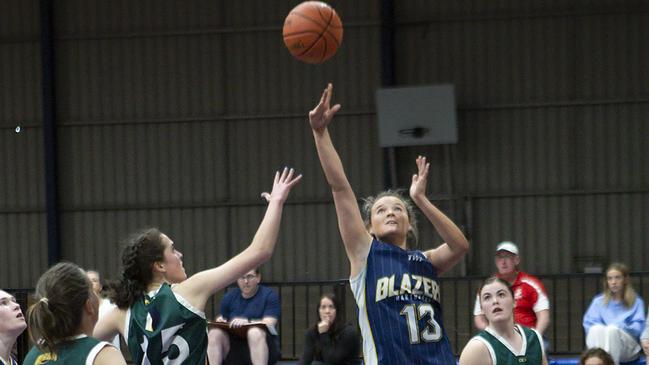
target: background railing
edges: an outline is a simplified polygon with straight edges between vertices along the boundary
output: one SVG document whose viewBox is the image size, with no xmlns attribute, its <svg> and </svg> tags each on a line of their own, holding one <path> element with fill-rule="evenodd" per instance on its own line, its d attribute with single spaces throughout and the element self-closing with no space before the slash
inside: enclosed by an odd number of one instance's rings
<svg viewBox="0 0 649 365">
<path fill-rule="evenodd" d="M 557 275 L 539 275 L 547 290 L 551 303 L 551 324 L 545 334 L 551 342 L 551 355 L 576 355 L 584 349 L 584 336 L 582 324 L 582 317 L 594 295 L 602 291 L 603 285 L 603 274 L 561 274 Z M 347 280 L 321 281 L 268 282 L 262 284 L 277 289 L 280 296 L 282 309 L 282 317 L 279 324 L 279 332 L 281 337 L 282 357 L 286 359 L 296 359 L 300 357 L 303 345 L 303 337 L 306 329 L 317 322 L 317 308 L 319 297 L 326 292 L 334 292 L 345 304 L 338 314 L 344 316 L 348 322 L 355 323 L 357 318 L 356 306 Z M 469 339 L 476 333 L 473 323 L 473 307 L 477 289 L 484 277 L 455 277 L 439 279 L 441 287 L 444 326 L 456 354 L 460 352 Z M 649 272 L 636 272 L 631 274 L 634 287 L 643 299 L 649 297 Z M 30 289 L 9 290 L 21 304 L 25 314 L 30 296 Z M 207 318 L 213 318 L 219 311 L 218 306 L 222 293 L 208 303 L 206 310 Z M 17 348 L 19 359 L 26 354 L 29 346 L 26 330 L 19 340 Z"/>
</svg>

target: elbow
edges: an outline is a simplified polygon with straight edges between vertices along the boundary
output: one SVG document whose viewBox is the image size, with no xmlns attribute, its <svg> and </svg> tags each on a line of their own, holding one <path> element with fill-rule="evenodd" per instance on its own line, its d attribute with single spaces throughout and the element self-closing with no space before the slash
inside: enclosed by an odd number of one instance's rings
<svg viewBox="0 0 649 365">
<path fill-rule="evenodd" d="M 256 254 L 260 264 L 262 264 L 268 261 L 272 256 L 273 252 L 273 248 L 263 247 L 265 248 L 260 248 Z"/>
<path fill-rule="evenodd" d="M 466 238 L 462 237 L 462 238 L 457 240 L 455 245 L 454 245 L 456 253 L 459 255 L 463 256 L 467 254 L 469 250 L 470 246 L 468 241 Z"/>
</svg>

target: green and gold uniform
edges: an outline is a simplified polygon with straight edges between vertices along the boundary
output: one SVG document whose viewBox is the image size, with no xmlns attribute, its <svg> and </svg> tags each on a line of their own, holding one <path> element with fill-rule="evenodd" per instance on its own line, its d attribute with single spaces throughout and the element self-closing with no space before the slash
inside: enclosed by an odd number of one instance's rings
<svg viewBox="0 0 649 365">
<path fill-rule="evenodd" d="M 173 292 L 169 284 L 164 283 L 157 291 L 148 293 L 134 303 L 127 312 L 125 327 L 125 338 L 135 365 L 159 364 L 174 365 L 186 365 L 205 364 L 207 344 L 207 325 L 206 318 L 203 312 L 193 307 L 189 302 L 179 295 Z"/>
<path fill-rule="evenodd" d="M 488 328 L 481 332 L 471 339 L 482 342 L 488 348 L 492 361 L 492 365 L 541 365 L 543 351 L 541 339 L 540 335 L 536 331 L 520 325 L 515 325 L 515 329 L 518 333 L 522 334 L 524 339 L 522 348 L 520 352 L 515 350 L 505 339 L 501 337 L 494 331 Z"/>
<path fill-rule="evenodd" d="M 73 365 L 80 365 L 93 364 L 95 358 L 100 351 L 106 346 L 113 346 L 107 342 L 101 341 L 85 335 L 80 335 L 67 342 L 62 343 L 56 353 L 44 353 L 35 346 L 31 349 L 23 361 L 23 365 L 54 365 L 58 364 Z"/>
</svg>

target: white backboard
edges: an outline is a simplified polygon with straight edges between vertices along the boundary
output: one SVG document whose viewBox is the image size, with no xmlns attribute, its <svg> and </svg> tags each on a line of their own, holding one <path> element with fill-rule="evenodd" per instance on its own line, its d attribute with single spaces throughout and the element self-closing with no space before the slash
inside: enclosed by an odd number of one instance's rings
<svg viewBox="0 0 649 365">
<path fill-rule="evenodd" d="M 376 93 L 376 99 L 379 129 L 379 140 L 381 147 L 420 145 L 449 144 L 457 143 L 457 129 L 454 86 L 450 84 L 415 87 L 389 88 L 378 89 Z"/>
</svg>

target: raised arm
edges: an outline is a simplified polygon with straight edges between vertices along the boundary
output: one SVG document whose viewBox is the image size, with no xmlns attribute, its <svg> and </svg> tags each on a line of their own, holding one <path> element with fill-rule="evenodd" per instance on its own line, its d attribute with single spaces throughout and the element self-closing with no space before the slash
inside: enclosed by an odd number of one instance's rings
<svg viewBox="0 0 649 365">
<path fill-rule="evenodd" d="M 309 119 L 313 134 L 318 155 L 327 181 L 331 188 L 336 210 L 340 232 L 351 267 L 351 277 L 356 276 L 363 266 L 369 252 L 371 238 L 364 225 L 355 195 L 345 174 L 342 162 L 333 144 L 327 128 L 336 112 L 341 109 L 340 104 L 330 106 L 333 89 L 332 85 L 328 84 L 317 106 L 309 112 Z"/>
<path fill-rule="evenodd" d="M 410 190 L 410 196 L 413 201 L 432 224 L 445 243 L 434 249 L 426 251 L 425 254 L 438 271 L 438 275 L 449 270 L 463 258 L 469 248 L 469 244 L 463 233 L 453 222 L 428 200 L 426 193 L 427 178 L 430 165 L 423 156 L 418 156 L 416 162 L 418 169 L 418 173 L 413 175 Z"/>
<path fill-rule="evenodd" d="M 219 290 L 225 287 L 247 272 L 259 266 L 270 258 L 274 250 L 279 232 L 283 207 L 291 189 L 301 180 L 302 174 L 294 178 L 294 170 L 286 168 L 281 172 L 276 173 L 271 193 L 263 193 L 262 195 L 269 203 L 263 219 L 251 243 L 245 250 L 218 267 L 200 272 L 174 287 L 174 291 L 180 294 L 198 309 L 203 310 L 207 299 Z"/>
</svg>

